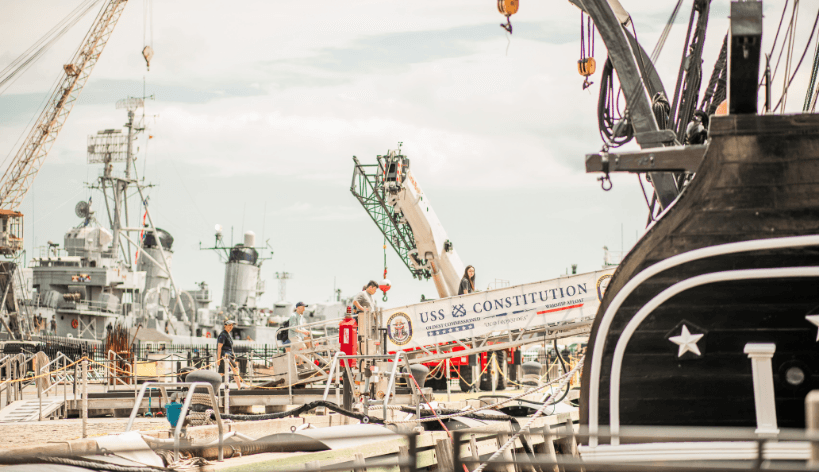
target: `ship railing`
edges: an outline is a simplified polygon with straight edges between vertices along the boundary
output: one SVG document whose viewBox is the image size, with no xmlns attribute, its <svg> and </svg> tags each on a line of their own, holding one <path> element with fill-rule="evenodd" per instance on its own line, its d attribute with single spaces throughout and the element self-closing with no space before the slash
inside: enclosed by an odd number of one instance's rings
<svg viewBox="0 0 819 472">
<path fill-rule="evenodd" d="M 106 302 L 95 300 L 84 300 L 77 302 L 69 302 L 61 307 L 68 307 L 73 305 L 74 309 L 94 312 L 103 313 L 120 313 L 122 309 L 122 303 L 117 303 L 113 305 Z"/>
<path fill-rule="evenodd" d="M 43 395 L 48 395 L 53 389 L 56 393 L 58 385 L 63 385 L 63 399 L 67 400 L 68 379 L 69 375 L 67 369 L 72 360 L 59 351 L 53 360 L 41 367 L 38 366 L 37 372 L 38 376 L 45 376 L 35 379 L 37 390 L 39 414 L 39 421 L 43 421 L 42 404 Z M 67 402 L 63 402 L 62 409 L 62 414 L 63 418 L 67 418 Z M 53 366 L 60 368 L 57 372 L 51 372 Z"/>
<path fill-rule="evenodd" d="M 0 407 L 7 405 L 15 401 L 23 399 L 23 390 L 32 382 L 21 380 L 26 378 L 28 364 L 34 357 L 35 353 L 21 353 L 6 355 L 0 363 L 0 369 L 5 370 L 5 379 L 0 384 Z M 6 395 L 2 395 L 4 391 Z"/>
<path fill-rule="evenodd" d="M 131 362 L 114 351 L 109 349 L 107 353 L 106 374 L 106 379 L 104 383 L 106 391 L 108 386 L 111 385 L 116 386 L 118 382 L 123 385 L 130 385 L 130 383 L 125 381 L 118 375 L 116 368 L 111 366 L 112 363 L 120 362 L 127 366 L 132 375 L 136 375 L 135 370 Z"/>
</svg>

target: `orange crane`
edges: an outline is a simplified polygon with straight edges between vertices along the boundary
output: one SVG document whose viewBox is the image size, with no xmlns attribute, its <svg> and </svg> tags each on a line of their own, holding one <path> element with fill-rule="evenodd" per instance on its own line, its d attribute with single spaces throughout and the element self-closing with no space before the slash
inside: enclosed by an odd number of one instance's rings
<svg viewBox="0 0 819 472">
<path fill-rule="evenodd" d="M 128 0 L 107 0 L 103 6 L 70 63 L 63 65 L 64 74 L 23 144 L 14 156 L 0 181 L 0 255 L 15 256 L 23 249 L 23 214 L 18 211 L 23 199 L 28 192 L 58 134 L 61 130 L 81 91 L 86 83 L 125 7 Z"/>
</svg>

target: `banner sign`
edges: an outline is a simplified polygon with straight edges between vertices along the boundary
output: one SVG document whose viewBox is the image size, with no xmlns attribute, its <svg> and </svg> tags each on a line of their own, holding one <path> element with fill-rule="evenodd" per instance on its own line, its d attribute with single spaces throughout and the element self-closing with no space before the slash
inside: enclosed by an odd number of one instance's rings
<svg viewBox="0 0 819 472">
<path fill-rule="evenodd" d="M 556 279 L 446 298 L 382 311 L 387 330 L 389 351 L 403 350 L 458 340 L 466 340 L 504 330 L 525 329 L 594 317 L 596 313 L 615 268 L 563 277 Z"/>
</svg>

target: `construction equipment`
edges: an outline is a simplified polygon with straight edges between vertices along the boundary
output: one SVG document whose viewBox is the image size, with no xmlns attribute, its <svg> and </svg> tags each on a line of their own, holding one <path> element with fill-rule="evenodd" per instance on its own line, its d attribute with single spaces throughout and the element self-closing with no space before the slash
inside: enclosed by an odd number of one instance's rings
<svg viewBox="0 0 819 472">
<path fill-rule="evenodd" d="M 387 154 L 377 156 L 377 165 L 362 165 L 354 155 L 355 168 L 352 181 L 351 190 L 416 279 L 433 279 L 440 298 L 457 295 L 459 284 L 465 268 L 428 200 L 410 171 L 410 159 L 401 154 L 400 144 L 398 149 L 389 150 Z M 375 168 L 375 172 L 367 173 L 368 168 Z"/>
<path fill-rule="evenodd" d="M 18 211 L 23 199 L 29 190 L 58 134 L 61 130 L 80 93 L 85 85 L 125 7 L 127 0 L 108 0 L 103 6 L 79 48 L 69 63 L 63 66 L 64 74 L 22 145 L 12 159 L 0 182 L 0 255 L 15 256 L 23 249 L 23 214 Z"/>
</svg>

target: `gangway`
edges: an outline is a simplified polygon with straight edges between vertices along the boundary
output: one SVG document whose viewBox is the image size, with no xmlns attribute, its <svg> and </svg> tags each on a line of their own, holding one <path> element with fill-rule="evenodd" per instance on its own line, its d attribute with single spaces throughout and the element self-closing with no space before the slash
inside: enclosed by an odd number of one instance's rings
<svg viewBox="0 0 819 472">
<path fill-rule="evenodd" d="M 431 367 L 446 359 L 458 369 L 469 364 L 468 355 L 482 354 L 481 363 L 489 362 L 485 354 L 495 351 L 507 351 L 499 357 L 511 360 L 512 350 L 521 346 L 589 333 L 600 302 L 615 268 L 605 265 L 602 270 L 510 287 L 506 286 L 457 296 L 464 266 L 411 169 L 409 158 L 401 152 L 400 147 L 377 157 L 375 164 L 363 164 L 355 157 L 351 190 L 414 277 L 421 279 L 433 278 L 440 299 L 401 307 L 381 310 L 373 320 L 358 318 L 359 332 L 368 341 L 360 347 L 365 354 L 405 351 L 410 364 L 423 363 Z M 472 369 L 467 369 L 466 376 L 471 376 Z"/>
<path fill-rule="evenodd" d="M 40 408 L 40 399 L 36 398 L 15 401 L 4 408 L 0 412 L 0 423 L 20 422 L 31 421 L 37 421 L 41 418 L 46 418 L 60 411 L 65 406 L 65 397 L 61 396 L 42 397 L 42 414 Z"/>
</svg>

